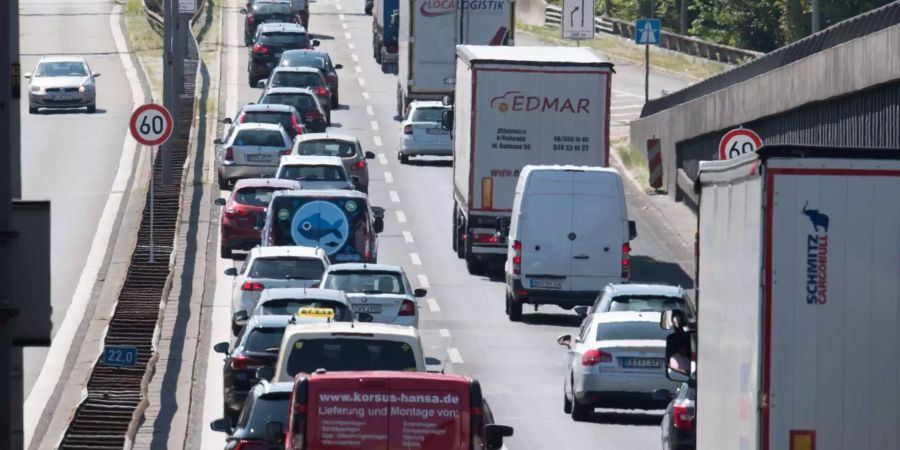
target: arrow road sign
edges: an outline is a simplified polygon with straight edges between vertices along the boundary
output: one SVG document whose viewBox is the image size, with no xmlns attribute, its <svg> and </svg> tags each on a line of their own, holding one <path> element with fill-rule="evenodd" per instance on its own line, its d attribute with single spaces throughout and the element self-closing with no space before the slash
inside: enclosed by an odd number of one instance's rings
<svg viewBox="0 0 900 450">
<path fill-rule="evenodd" d="M 594 37 L 594 26 L 593 1 L 587 0 L 564 0 L 563 5 L 561 26 L 562 32 L 562 37 L 566 39 L 590 39 Z"/>
<path fill-rule="evenodd" d="M 635 35 L 636 43 L 650 45 L 658 45 L 660 41 L 660 36 L 661 24 L 659 19 L 637 19 L 635 23 Z"/>
</svg>

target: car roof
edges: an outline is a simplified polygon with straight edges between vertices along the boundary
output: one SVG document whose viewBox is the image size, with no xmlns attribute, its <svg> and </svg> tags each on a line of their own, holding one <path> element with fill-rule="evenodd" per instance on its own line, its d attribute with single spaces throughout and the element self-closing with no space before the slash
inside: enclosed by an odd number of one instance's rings
<svg viewBox="0 0 900 450">
<path fill-rule="evenodd" d="M 357 263 L 344 263 L 340 264 L 331 265 L 326 272 L 347 271 L 381 271 L 402 273 L 403 269 L 399 266 L 395 265 L 383 264 Z"/>
<path fill-rule="evenodd" d="M 77 62 L 86 63 L 85 58 L 78 56 L 59 55 L 55 56 L 44 56 L 40 58 L 38 62 Z"/>
<path fill-rule="evenodd" d="M 423 107 L 433 107 L 450 108 L 445 105 L 440 101 L 414 101 L 410 103 L 410 108 Z"/>
<path fill-rule="evenodd" d="M 252 315 L 247 322 L 246 327 L 248 330 L 258 328 L 278 328 L 287 327 L 290 323 L 291 316 L 287 315 Z"/>
<path fill-rule="evenodd" d="M 309 95 L 315 98 L 315 94 L 311 90 L 307 88 L 295 87 L 287 87 L 281 86 L 279 87 L 272 87 L 267 89 L 266 94 L 272 93 L 275 94 L 285 94 L 296 93 Z"/>
<path fill-rule="evenodd" d="M 269 187 L 287 189 L 301 189 L 301 185 L 299 181 L 295 180 L 270 178 L 248 178 L 246 179 L 242 179 L 237 181 L 232 189 L 232 193 L 239 191 L 241 189 L 249 187 Z"/>
<path fill-rule="evenodd" d="M 334 156 L 326 156 L 294 155 L 281 156 L 280 166 L 295 165 L 320 165 L 339 166 L 344 167 L 341 158 Z"/>
<path fill-rule="evenodd" d="M 260 380 L 253 388 L 252 393 L 257 397 L 273 394 L 289 394 L 293 392 L 293 387 L 294 383 L 292 381 L 278 382 L 273 382 L 266 380 Z"/>
<path fill-rule="evenodd" d="M 267 246 L 263 247 L 257 246 L 250 251 L 249 257 L 260 257 L 264 258 L 269 257 L 293 256 L 304 257 L 323 257 L 324 252 L 321 248 L 302 246 Z"/>
<path fill-rule="evenodd" d="M 602 312 L 595 315 L 597 319 L 598 323 L 610 323 L 633 322 L 654 322 L 658 323 L 660 321 L 661 313 L 649 311 L 642 312 L 634 311 L 618 311 L 614 312 Z"/>
<path fill-rule="evenodd" d="M 318 189 L 303 189 L 301 190 L 284 190 L 273 193 L 273 198 L 280 197 L 300 197 L 323 198 L 353 198 L 368 201 L 368 196 L 360 191 L 352 190 Z"/>
<path fill-rule="evenodd" d="M 281 31 L 291 33 L 307 33 L 307 30 L 301 25 L 293 23 L 277 22 L 270 22 L 266 23 L 263 23 L 259 25 L 261 32 L 274 31 Z"/>
<path fill-rule="evenodd" d="M 315 49 L 292 49 L 284 52 L 283 54 L 294 53 L 305 53 L 312 54 L 320 56 L 330 57 L 327 51 Z"/>
<path fill-rule="evenodd" d="M 296 112 L 296 108 L 290 105 L 282 104 L 248 104 L 243 107 L 240 113 L 249 112 L 258 112 L 262 111 L 273 112 Z"/>
<path fill-rule="evenodd" d="M 333 289 L 309 288 L 271 288 L 263 290 L 257 304 L 270 300 L 291 298 L 289 299 L 305 299 L 310 298 L 314 299 L 329 300 L 345 303 L 348 302 L 346 294 L 344 291 Z"/>
<path fill-rule="evenodd" d="M 389 378 L 392 380 L 433 380 L 437 382 L 448 383 L 465 383 L 467 386 L 474 380 L 467 376 L 425 372 L 408 372 L 386 371 L 360 371 L 350 372 L 346 371 L 336 372 L 321 371 L 308 375 L 307 378 L 312 378 L 338 380 L 360 380 L 371 377 L 384 378 Z"/>
<path fill-rule="evenodd" d="M 374 337 L 396 336 L 408 339 L 417 339 L 419 335 L 417 330 L 411 326 L 396 325 L 370 322 L 366 323 L 352 322 L 331 322 L 329 323 L 320 323 L 289 325 L 285 333 L 285 337 L 296 335 L 309 334 L 336 333 L 341 333 L 342 337 L 352 337 L 354 333 L 364 337 L 373 337 L 370 335 L 377 335 Z"/>
<path fill-rule="evenodd" d="M 358 138 L 348 134 L 344 134 L 332 133 L 327 131 L 323 133 L 308 133 L 297 136 L 296 142 L 306 142 L 320 140 L 340 140 L 350 142 L 354 144 L 358 142 Z"/>
<path fill-rule="evenodd" d="M 610 284 L 609 287 L 613 297 L 629 295 L 640 296 L 684 297 L 685 293 L 684 289 L 680 286 L 676 286 L 660 284 L 632 284 Z"/>
<path fill-rule="evenodd" d="M 259 129 L 262 130 L 283 130 L 282 124 L 276 124 L 253 122 L 249 123 L 242 123 L 236 124 L 236 131 Z"/>
<path fill-rule="evenodd" d="M 278 66 L 274 68 L 274 71 L 279 72 L 289 72 L 310 73 L 314 73 L 318 75 L 322 73 L 317 68 L 305 66 Z"/>
</svg>

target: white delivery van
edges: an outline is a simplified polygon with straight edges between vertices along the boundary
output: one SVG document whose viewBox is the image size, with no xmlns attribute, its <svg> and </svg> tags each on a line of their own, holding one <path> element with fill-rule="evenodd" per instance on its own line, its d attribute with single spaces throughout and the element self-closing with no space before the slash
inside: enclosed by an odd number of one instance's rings
<svg viewBox="0 0 900 450">
<path fill-rule="evenodd" d="M 628 220 L 623 184 L 620 175 L 615 169 L 583 166 L 528 166 L 522 170 L 515 190 L 510 227 L 507 260 L 505 265 L 506 293 L 506 311 L 511 321 L 521 321 L 523 304 L 553 304 L 570 310 L 575 306 L 592 304 L 600 291 L 608 284 L 628 282 L 630 241 L 634 237 L 633 223 Z"/>
</svg>

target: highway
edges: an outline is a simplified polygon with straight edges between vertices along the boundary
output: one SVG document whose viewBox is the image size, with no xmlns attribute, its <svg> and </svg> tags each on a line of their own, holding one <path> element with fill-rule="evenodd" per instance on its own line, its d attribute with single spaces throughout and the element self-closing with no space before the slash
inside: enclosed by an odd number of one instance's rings
<svg viewBox="0 0 900 450">
<path fill-rule="evenodd" d="M 49 349 L 32 347 L 25 350 L 24 362 L 25 396 L 29 394 L 35 382 L 40 383 L 45 394 L 53 389 L 87 305 L 104 259 L 119 207 L 119 203 L 133 170 L 134 142 L 127 134 L 127 123 L 135 104 L 143 95 L 133 67 L 125 67 L 130 61 L 124 38 L 120 32 L 121 7 L 111 0 L 20 0 L 20 42 L 22 72 L 31 72 L 40 57 L 46 55 L 79 55 L 84 57 L 93 71 L 101 74 L 97 81 L 97 113 L 88 115 L 84 110 L 28 113 L 27 79 L 22 82 L 21 118 L 23 198 L 52 200 L 51 253 L 53 331 L 63 333 L 51 362 L 41 370 Z"/>
<path fill-rule="evenodd" d="M 379 262 L 403 265 L 415 287 L 429 288 L 428 298 L 420 303 L 420 330 L 427 355 L 442 359 L 447 372 L 478 377 L 498 423 L 515 426 L 515 436 L 506 441 L 511 450 L 658 449 L 660 411 L 644 412 L 598 410 L 588 423 L 576 423 L 562 411 L 562 366 L 564 351 L 555 341 L 559 335 L 575 332 L 581 320 L 574 313 L 546 306 L 536 313 L 526 308 L 524 323 L 510 323 L 504 313 L 504 285 L 497 279 L 470 275 L 451 249 L 451 160 L 443 159 L 413 160 L 410 165 L 401 165 L 396 157 L 400 133 L 395 113 L 396 75 L 382 73 L 371 54 L 371 16 L 364 15 L 362 2 L 343 3 L 339 0 L 323 0 L 312 4 L 311 31 L 336 62 L 345 65 L 340 74 L 341 108 L 333 112 L 333 130 L 359 136 L 365 149 L 379 154 L 370 164 L 372 204 L 387 208 L 385 232 L 381 234 Z M 639 237 L 633 244 L 633 280 L 690 285 L 690 278 L 674 261 L 671 238 L 660 226 L 646 219 L 635 187 L 626 182 L 630 217 L 638 222 Z M 220 117 L 233 117 L 243 103 L 257 101 L 260 90 L 248 87 L 246 74 L 247 52 L 242 46 L 243 18 L 237 11 L 238 0 L 229 0 L 225 12 L 225 48 Z M 202 449 L 222 449 L 226 436 L 210 431 L 206 424 L 222 415 L 222 357 L 208 349 L 205 389 L 196 393 L 203 396 L 203 434 L 193 438 Z M 613 80 L 613 121 L 637 117 L 643 100 L 643 68 L 628 64 L 619 66 Z M 229 340 L 230 278 L 221 274 L 233 262 L 218 259 L 210 343 Z M 654 77 L 654 97 L 664 90 L 674 91 L 688 83 L 671 76 Z M 538 44 L 535 40 L 519 35 L 518 44 Z"/>
</svg>

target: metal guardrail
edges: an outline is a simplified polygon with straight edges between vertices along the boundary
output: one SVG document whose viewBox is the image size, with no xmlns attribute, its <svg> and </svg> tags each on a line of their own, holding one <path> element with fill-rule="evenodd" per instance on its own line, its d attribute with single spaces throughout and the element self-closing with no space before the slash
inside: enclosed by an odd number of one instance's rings
<svg viewBox="0 0 900 450">
<path fill-rule="evenodd" d="M 694 56 L 730 64 L 739 64 L 760 57 L 763 53 L 733 47 L 725 45 L 711 43 L 697 38 L 677 34 L 662 30 L 660 38 L 660 47 Z M 597 16 L 595 20 L 595 31 L 604 32 L 617 35 L 631 39 L 635 38 L 635 27 L 633 22 L 627 21 L 606 16 Z M 547 4 L 545 8 L 545 22 L 550 25 L 561 26 L 561 8 Z"/>
</svg>

